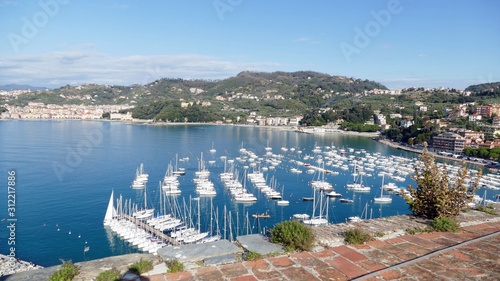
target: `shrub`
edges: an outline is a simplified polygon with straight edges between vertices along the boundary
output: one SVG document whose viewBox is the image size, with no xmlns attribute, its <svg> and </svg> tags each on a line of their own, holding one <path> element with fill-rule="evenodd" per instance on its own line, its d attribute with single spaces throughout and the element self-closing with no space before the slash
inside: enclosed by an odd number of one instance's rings
<svg viewBox="0 0 500 281">
<path fill-rule="evenodd" d="M 144 260 L 141 259 L 139 262 L 132 264 L 129 268 L 129 270 L 140 275 L 153 269 L 152 263 L 150 261 Z"/>
<path fill-rule="evenodd" d="M 374 238 L 370 234 L 365 232 L 358 228 L 347 230 L 344 234 L 346 244 L 362 244 L 366 242 L 374 240 Z"/>
<path fill-rule="evenodd" d="M 455 217 L 463 210 L 472 199 L 469 195 L 474 193 L 478 186 L 481 175 L 481 170 L 479 170 L 476 180 L 467 187 L 465 181 L 467 177 L 467 170 L 464 164 L 454 177 L 448 177 L 448 172 L 445 164 L 442 170 L 436 163 L 433 156 L 428 153 L 427 148 L 425 144 L 421 160 L 415 167 L 415 174 L 413 178 L 417 184 L 416 188 L 410 185 L 408 188 L 411 196 L 405 196 L 405 199 L 414 215 L 429 219 L 434 219 L 440 217 Z"/>
<path fill-rule="evenodd" d="M 251 251 L 249 251 L 246 255 L 246 260 L 250 261 L 254 261 L 262 258 L 262 255 L 258 253 Z"/>
<path fill-rule="evenodd" d="M 101 272 L 96 278 L 96 281 L 118 281 L 121 279 L 121 275 L 119 271 L 116 269 L 115 268 Z"/>
<path fill-rule="evenodd" d="M 173 273 L 180 272 L 184 271 L 184 264 L 177 260 L 170 260 L 165 262 L 168 268 L 167 272 L 169 273 Z"/>
<path fill-rule="evenodd" d="M 454 232 L 458 230 L 459 226 L 457 222 L 451 219 L 443 217 L 439 218 L 437 218 L 431 221 L 431 226 L 433 230 L 441 232 Z"/>
<path fill-rule="evenodd" d="M 283 245 L 288 252 L 293 251 L 303 251 L 310 250 L 313 244 L 314 236 L 311 230 L 306 226 L 296 221 L 285 221 L 275 225 L 273 229 L 270 231 L 271 237 L 270 242 L 277 243 Z"/>
<path fill-rule="evenodd" d="M 481 205 L 476 207 L 476 210 L 479 211 L 492 215 L 496 215 L 496 214 L 493 207 L 491 206 L 483 206 Z"/>
<path fill-rule="evenodd" d="M 69 281 L 73 280 L 74 277 L 79 274 L 79 268 L 75 265 L 73 264 L 71 260 L 67 261 L 61 260 L 62 264 L 61 268 L 57 270 L 50 276 L 49 280 L 52 281 Z"/>
<path fill-rule="evenodd" d="M 417 228 L 407 229 L 406 232 L 411 235 L 413 235 L 418 233 L 431 232 L 433 229 L 430 227 L 427 227 L 423 228 Z"/>
</svg>

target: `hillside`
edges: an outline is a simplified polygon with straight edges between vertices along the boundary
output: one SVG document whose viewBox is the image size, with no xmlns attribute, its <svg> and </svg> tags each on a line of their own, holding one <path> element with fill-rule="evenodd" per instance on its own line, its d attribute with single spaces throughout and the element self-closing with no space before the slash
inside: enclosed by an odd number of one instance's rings
<svg viewBox="0 0 500 281">
<path fill-rule="evenodd" d="M 465 90 L 465 91 L 469 91 L 473 92 L 478 93 L 485 91 L 498 91 L 500 88 L 500 82 L 496 82 L 492 83 L 486 83 L 468 86 Z"/>
<path fill-rule="evenodd" d="M 211 105 L 211 111 L 218 116 L 223 112 L 233 112 L 226 117 L 230 118 L 238 112 L 244 112 L 255 111 L 263 115 L 286 115 L 290 116 L 302 113 L 313 108 L 322 107 L 344 99 L 356 93 L 362 93 L 367 90 L 380 89 L 387 89 L 384 85 L 372 81 L 336 76 L 309 71 L 289 72 L 256 72 L 244 71 L 233 77 L 221 80 L 190 80 L 167 78 L 160 79 L 145 85 L 135 85 L 127 86 L 90 84 L 79 86 L 66 86 L 52 90 L 27 93 L 20 95 L 15 99 L 5 101 L 9 104 L 23 106 L 31 102 L 41 102 L 47 104 L 79 104 L 88 105 L 119 104 L 142 105 L 142 112 L 150 112 L 146 115 L 150 118 L 152 113 L 161 111 L 165 102 L 183 101 L 193 103 L 200 103 L 205 102 Z M 145 108 L 153 102 L 157 102 L 152 109 Z M 162 101 L 162 107 L 157 103 Z M 202 110 L 201 114 L 207 114 Z"/>
<path fill-rule="evenodd" d="M 327 106 L 340 97 L 344 98 L 353 94 L 375 89 L 388 89 L 377 82 L 329 75 L 313 72 L 276 72 L 270 73 L 245 71 L 238 74 L 237 76 L 218 81 L 189 81 L 178 79 L 162 79 L 146 85 L 148 95 L 164 99 L 163 103 L 157 100 L 147 105 L 140 106 L 133 110 L 133 116 L 140 119 L 181 120 L 180 115 L 190 121 L 197 120 L 202 116 L 211 120 L 232 119 L 238 116 L 246 116 L 251 110 L 262 116 L 291 116 L 304 113 L 312 109 Z M 211 107 L 193 106 L 186 110 L 177 109 L 175 100 L 180 99 L 185 101 L 210 102 Z M 142 93 L 141 97 L 143 101 L 147 98 L 146 93 Z"/>
</svg>

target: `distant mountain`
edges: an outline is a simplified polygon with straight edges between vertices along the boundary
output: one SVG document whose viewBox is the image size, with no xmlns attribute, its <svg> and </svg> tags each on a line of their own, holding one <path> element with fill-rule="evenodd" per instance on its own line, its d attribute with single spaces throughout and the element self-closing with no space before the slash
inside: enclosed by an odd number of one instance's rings
<svg viewBox="0 0 500 281">
<path fill-rule="evenodd" d="M 8 91 L 17 90 L 33 90 L 33 91 L 49 89 L 45 87 L 39 87 L 28 85 L 8 84 L 10 85 L 0 85 L 0 90 Z"/>
</svg>

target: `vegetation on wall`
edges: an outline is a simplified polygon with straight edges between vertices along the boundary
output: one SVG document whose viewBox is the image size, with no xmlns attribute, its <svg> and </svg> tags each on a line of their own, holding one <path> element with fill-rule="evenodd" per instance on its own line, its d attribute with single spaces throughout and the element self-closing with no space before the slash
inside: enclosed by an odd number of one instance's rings
<svg viewBox="0 0 500 281">
<path fill-rule="evenodd" d="M 416 164 L 415 169 L 415 174 L 413 178 L 418 186 L 409 185 L 410 196 L 406 195 L 405 198 L 413 214 L 417 216 L 429 219 L 442 218 L 442 217 L 451 218 L 456 217 L 467 205 L 472 200 L 472 196 L 478 187 L 481 174 L 481 170 L 479 170 L 476 179 L 468 185 L 465 182 L 468 174 L 465 165 L 460 169 L 455 176 L 449 178 L 446 165 L 441 169 L 437 164 L 433 156 L 429 154 L 425 144 L 423 154 L 421 154 L 421 161 Z"/>
</svg>

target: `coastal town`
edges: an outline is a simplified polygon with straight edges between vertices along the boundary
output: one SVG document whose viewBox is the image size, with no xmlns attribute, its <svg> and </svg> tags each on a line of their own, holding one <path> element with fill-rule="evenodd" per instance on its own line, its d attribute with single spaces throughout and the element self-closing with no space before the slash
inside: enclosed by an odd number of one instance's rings
<svg viewBox="0 0 500 281">
<path fill-rule="evenodd" d="M 480 104 L 471 102 L 448 106 L 439 111 L 434 109 L 419 100 L 412 105 L 416 110 L 415 114 L 409 115 L 398 113 L 404 111 L 406 107 L 400 105 L 394 107 L 394 112 L 382 112 L 378 110 L 373 110 L 369 119 L 365 121 L 364 125 L 374 125 L 377 130 L 369 134 L 374 135 L 380 134 L 381 139 L 391 140 L 407 150 L 420 149 L 424 140 L 430 144 L 430 150 L 443 156 L 458 158 L 462 158 L 464 151 L 469 148 L 480 150 L 475 157 L 489 160 L 483 149 L 490 149 L 500 148 L 500 104 Z M 76 120 L 111 120 L 127 122 L 157 122 L 153 120 L 146 120 L 133 117 L 133 109 L 138 105 L 130 104 L 89 105 L 81 104 L 48 104 L 40 102 L 29 102 L 24 106 L 15 105 L 11 102 L 22 96 L 32 92 L 28 90 L 13 90 L 11 91 L 0 91 L 0 96 L 3 101 L 0 119 L 24 119 L 31 120 L 35 119 Z M 299 132 L 314 133 L 336 132 L 349 133 L 348 129 L 341 127 L 345 119 L 341 118 L 320 126 L 308 126 L 303 124 L 304 115 L 284 116 L 264 116 L 255 111 L 250 111 L 233 119 L 226 118 L 212 122 L 216 124 L 230 124 L 281 127 L 290 127 L 295 129 Z M 361 95 L 380 95 L 397 96 L 404 95 L 409 89 L 393 91 L 375 89 L 361 93 Z M 209 107 L 214 106 L 209 102 L 186 102 L 181 99 L 180 107 L 186 108 L 196 103 L 203 107 Z M 318 114 L 325 114 L 336 111 L 329 107 L 318 108 Z M 259 99 L 255 96 L 236 95 L 239 99 Z M 460 95 L 471 96 L 471 91 L 459 91 Z M 426 91 L 445 91 L 448 89 L 422 89 Z M 283 96 L 277 94 L 278 100 L 284 100 Z M 204 91 L 197 89 L 196 95 Z M 88 99 L 92 97 L 85 97 L 81 99 Z"/>
</svg>

